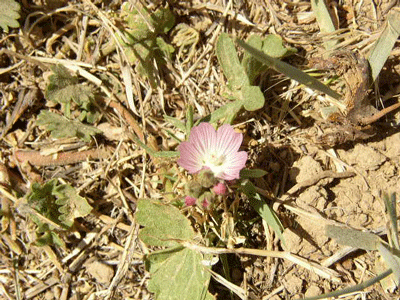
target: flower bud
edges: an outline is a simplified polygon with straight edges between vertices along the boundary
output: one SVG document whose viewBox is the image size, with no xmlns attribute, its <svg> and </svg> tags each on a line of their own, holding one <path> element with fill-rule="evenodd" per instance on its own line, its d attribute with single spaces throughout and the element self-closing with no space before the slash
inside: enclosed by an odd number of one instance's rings
<svg viewBox="0 0 400 300">
<path fill-rule="evenodd" d="M 208 169 L 207 169 L 200 171 L 198 175 L 198 179 L 197 180 L 200 185 L 206 188 L 210 188 L 211 187 L 217 183 L 217 180 L 214 175 L 212 171 Z"/>
<path fill-rule="evenodd" d="M 210 192 L 205 192 L 198 198 L 196 204 L 201 207 L 205 208 L 209 208 L 212 203 L 213 203 L 214 199 L 214 195 Z"/>
<path fill-rule="evenodd" d="M 185 186 L 185 193 L 189 196 L 194 198 L 198 198 L 202 192 L 203 188 L 200 184 L 194 181 L 190 181 L 192 182 L 188 182 Z"/>
<path fill-rule="evenodd" d="M 185 199 L 185 205 L 187 206 L 191 206 L 196 204 L 196 200 L 198 199 L 195 198 L 190 196 L 186 196 Z"/>
<path fill-rule="evenodd" d="M 225 195 L 227 189 L 225 184 L 220 182 L 218 183 L 213 187 L 213 191 L 218 195 Z"/>
</svg>

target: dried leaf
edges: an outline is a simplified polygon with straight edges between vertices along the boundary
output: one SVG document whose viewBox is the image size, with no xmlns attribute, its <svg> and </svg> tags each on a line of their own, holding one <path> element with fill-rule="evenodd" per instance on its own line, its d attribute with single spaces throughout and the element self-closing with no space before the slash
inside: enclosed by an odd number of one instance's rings
<svg viewBox="0 0 400 300">
<path fill-rule="evenodd" d="M 13 0 L 1 0 L 0 3 L 0 26 L 3 30 L 4 32 L 8 32 L 8 27 L 17 28 L 19 27 L 19 22 L 16 20 L 20 18 L 19 10 L 20 12 L 20 4 L 17 2 Z"/>
</svg>

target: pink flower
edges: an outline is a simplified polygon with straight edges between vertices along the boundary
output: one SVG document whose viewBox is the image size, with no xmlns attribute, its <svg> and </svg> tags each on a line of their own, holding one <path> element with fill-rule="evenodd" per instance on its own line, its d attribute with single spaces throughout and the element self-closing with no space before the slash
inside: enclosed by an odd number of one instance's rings
<svg viewBox="0 0 400 300">
<path fill-rule="evenodd" d="M 180 153 L 180 157 L 177 162 L 182 167 L 186 169 L 190 173 L 196 173 L 203 169 L 210 169 L 213 173 L 215 177 L 226 180 L 239 179 L 240 170 L 244 168 L 247 158 L 247 153 L 244 151 L 238 151 L 243 140 L 243 135 L 235 132 L 232 126 L 228 124 L 223 125 L 216 131 L 210 123 L 202 123 L 197 126 L 192 128 L 189 139 L 189 141 L 183 142 L 177 147 Z"/>
<path fill-rule="evenodd" d="M 217 183 L 213 188 L 214 192 L 218 195 L 223 195 L 225 194 L 227 189 L 225 184 L 224 184 L 220 182 L 221 183 Z"/>
<path fill-rule="evenodd" d="M 187 206 L 191 206 L 196 204 L 196 200 L 198 199 L 195 198 L 190 196 L 186 196 L 185 199 L 185 203 Z"/>
</svg>

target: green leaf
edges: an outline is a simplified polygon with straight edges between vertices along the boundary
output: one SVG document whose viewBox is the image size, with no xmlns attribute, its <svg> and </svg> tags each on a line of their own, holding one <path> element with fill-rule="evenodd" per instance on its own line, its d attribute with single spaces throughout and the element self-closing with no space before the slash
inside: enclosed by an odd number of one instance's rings
<svg viewBox="0 0 400 300">
<path fill-rule="evenodd" d="M 87 86 L 80 84 L 77 76 L 73 76 L 66 67 L 60 65 L 56 65 L 52 67 L 53 74 L 49 77 L 49 83 L 46 89 L 45 95 L 47 99 L 52 101 L 63 105 L 63 112 L 68 118 L 70 114 L 69 108 L 72 101 L 81 107 L 87 109 L 91 102 L 93 98 L 93 94 L 91 88 Z"/>
<path fill-rule="evenodd" d="M 85 198 L 79 196 L 74 188 L 69 185 L 63 184 L 58 184 L 58 179 L 52 179 L 44 184 L 32 183 L 31 192 L 26 197 L 28 206 L 32 209 L 37 212 L 37 215 L 33 213 L 29 215 L 30 217 L 37 226 L 37 232 L 39 236 L 36 242 L 38 246 L 49 245 L 57 245 L 65 248 L 65 244 L 57 232 L 53 231 L 57 228 L 57 230 L 68 229 L 72 227 L 74 219 L 78 217 L 82 217 L 90 213 L 92 208 L 87 202 Z"/>
<path fill-rule="evenodd" d="M 299 82 L 313 89 L 318 90 L 336 99 L 340 99 L 341 95 L 337 93 L 316 79 L 312 77 L 304 72 L 278 59 L 274 58 L 251 46 L 239 39 L 236 39 L 236 42 L 243 48 L 261 62 L 266 64 L 273 68 L 277 71 L 282 73 L 290 78 Z"/>
<path fill-rule="evenodd" d="M 164 204 L 159 201 L 151 199 L 140 199 L 138 202 L 138 209 L 136 216 L 138 223 L 145 227 L 139 231 L 139 238 L 146 244 L 154 246 L 163 246 L 170 247 L 179 245 L 178 240 L 186 241 L 190 240 L 194 237 L 194 233 L 189 221 L 179 210 L 179 209 L 171 205 Z"/>
<path fill-rule="evenodd" d="M 210 274 L 202 263 L 203 257 L 201 254 L 189 249 L 181 247 L 175 248 L 154 252 L 148 256 L 148 261 L 150 268 L 151 278 L 148 285 L 149 291 L 154 292 L 157 300 L 206 299 L 215 299 L 207 290 L 210 278 Z"/>
<path fill-rule="evenodd" d="M 189 104 L 186 111 L 186 135 L 189 136 L 192 128 L 194 125 L 194 121 L 193 117 L 194 115 L 194 111 L 193 106 Z"/>
<path fill-rule="evenodd" d="M 226 77 L 228 81 L 228 86 L 232 91 L 239 90 L 245 86 L 249 86 L 250 84 L 249 78 L 248 78 L 244 68 L 240 63 L 234 44 L 228 34 L 222 33 L 219 37 L 216 46 L 216 54 L 220 65 L 221 65 L 223 72 Z"/>
<path fill-rule="evenodd" d="M 242 182 L 242 190 L 248 197 L 251 205 L 254 209 L 267 223 L 271 227 L 285 245 L 285 241 L 283 237 L 283 227 L 279 219 L 275 213 L 268 205 L 263 199 L 256 191 L 254 185 L 250 181 L 246 180 L 247 181 Z"/>
<path fill-rule="evenodd" d="M 242 64 L 244 67 L 250 83 L 253 83 L 257 76 L 264 71 L 268 69 L 267 65 L 260 62 L 253 57 L 249 52 L 245 52 L 242 60 Z M 247 39 L 247 43 L 253 47 L 259 50 L 262 50 L 263 43 L 261 37 L 253 34 Z"/>
<path fill-rule="evenodd" d="M 42 246 L 51 245 L 55 245 L 65 249 L 66 247 L 65 243 L 60 237 L 58 234 L 52 231 L 46 231 L 46 232 L 36 239 L 36 245 L 42 247 Z"/>
<path fill-rule="evenodd" d="M 372 79 L 375 81 L 379 74 L 387 59 L 391 52 L 396 41 L 400 34 L 400 11 L 393 9 L 387 14 L 387 22 L 385 28 L 382 32 L 377 40 L 374 45 L 369 55 L 368 59 L 370 66 L 372 75 Z"/>
<path fill-rule="evenodd" d="M 53 179 L 42 185 L 38 183 L 33 183 L 31 188 L 31 192 L 27 195 L 27 204 L 41 215 L 53 222 L 65 228 L 70 227 L 61 222 L 59 218 L 61 214 L 58 210 L 59 207 L 56 203 L 56 198 L 53 191 L 57 184 L 57 179 Z M 38 226 L 39 232 L 44 232 L 50 230 L 52 227 L 44 223 L 39 219 L 36 216 L 32 215 L 32 219 Z"/>
<path fill-rule="evenodd" d="M 17 28 L 19 27 L 19 22 L 16 20 L 20 18 L 19 10 L 20 12 L 20 4 L 17 2 L 13 0 L 1 0 L 0 3 L 0 26 L 3 30 L 3 31 L 8 33 L 8 27 Z"/>
<path fill-rule="evenodd" d="M 264 96 L 261 91 L 260 87 L 256 86 L 244 86 L 241 90 L 242 97 L 243 103 L 244 108 L 248 111 L 254 111 L 259 109 L 263 107 L 265 102 L 265 100 Z"/>
<path fill-rule="evenodd" d="M 44 110 L 42 110 L 39 115 L 37 121 L 37 125 L 45 127 L 47 131 L 51 131 L 51 136 L 55 138 L 59 138 L 76 137 L 88 142 L 91 140 L 91 137 L 102 132 L 98 129 L 92 126 L 82 124 L 82 123 L 76 120 L 70 120 L 60 115 Z"/>
<path fill-rule="evenodd" d="M 380 244 L 380 237 L 371 233 L 361 231 L 349 228 L 336 226 L 332 225 L 327 225 L 325 228 L 327 236 L 336 240 L 340 244 L 362 249 L 367 250 L 377 250 L 378 245 Z"/>
<path fill-rule="evenodd" d="M 240 178 L 259 178 L 264 176 L 268 173 L 264 170 L 258 169 L 242 169 L 240 172 Z"/>
</svg>

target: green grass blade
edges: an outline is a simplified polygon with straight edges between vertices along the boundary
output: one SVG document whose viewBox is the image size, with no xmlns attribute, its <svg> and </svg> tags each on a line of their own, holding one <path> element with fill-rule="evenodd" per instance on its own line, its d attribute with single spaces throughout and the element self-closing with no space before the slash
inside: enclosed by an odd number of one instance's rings
<svg viewBox="0 0 400 300">
<path fill-rule="evenodd" d="M 284 62 L 274 58 L 264 53 L 249 45 L 240 39 L 236 39 L 236 42 L 243 48 L 261 62 L 269 65 L 269 66 L 277 71 L 282 73 L 288 77 L 301 83 L 313 89 L 324 93 L 336 99 L 342 98 L 342 96 L 325 85 L 316 79 L 302 71 Z"/>
<path fill-rule="evenodd" d="M 338 297 L 342 295 L 349 294 L 355 292 L 360 291 L 378 282 L 392 273 L 392 272 L 391 268 L 371 279 L 354 286 L 353 286 L 329 293 L 313 297 L 305 298 L 302 300 L 310 300 L 327 299 L 332 297 Z"/>
<path fill-rule="evenodd" d="M 320 32 L 324 34 L 331 33 L 335 31 L 336 30 L 330 14 L 328 9 L 324 0 L 311 0 L 311 3 L 312 9 L 315 15 L 320 28 Z M 336 40 L 328 39 L 330 40 L 324 40 L 325 49 L 328 50 L 332 50 L 336 45 L 338 41 Z"/>
<path fill-rule="evenodd" d="M 267 223 L 274 231 L 281 240 L 284 245 L 285 241 L 283 235 L 283 226 L 275 213 L 268 205 L 260 195 L 255 191 L 255 187 L 250 181 L 246 181 L 242 186 L 242 190 L 248 197 L 251 205 L 254 209 Z"/>
<path fill-rule="evenodd" d="M 390 234 L 388 236 L 391 241 L 391 245 L 395 248 L 398 249 L 400 248 L 399 244 L 398 231 L 397 221 L 396 200 L 396 195 L 397 194 L 393 193 L 389 196 L 386 192 L 383 196 L 383 199 L 385 204 L 386 212 L 388 216 L 390 229 L 389 230 Z"/>
<path fill-rule="evenodd" d="M 371 51 L 368 59 L 371 69 L 372 75 L 372 79 L 375 81 L 378 76 L 390 53 L 396 41 L 400 34 L 400 10 L 391 10 L 388 14 L 386 26 L 380 36 L 375 43 Z"/>
</svg>

